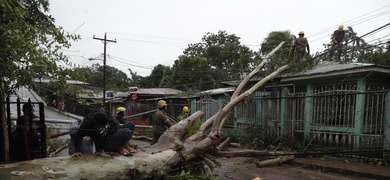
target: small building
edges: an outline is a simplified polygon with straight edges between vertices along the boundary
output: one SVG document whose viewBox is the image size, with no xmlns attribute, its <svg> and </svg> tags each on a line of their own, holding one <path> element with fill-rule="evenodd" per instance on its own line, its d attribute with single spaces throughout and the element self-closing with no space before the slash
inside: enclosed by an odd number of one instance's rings
<svg viewBox="0 0 390 180">
<path fill-rule="evenodd" d="M 390 142 L 390 130 L 388 124 L 390 124 L 390 78 L 390 67 L 371 64 L 360 63 L 338 64 L 328 62 L 321 64 L 314 69 L 304 72 L 291 75 L 282 76 L 280 81 L 283 86 L 280 90 L 279 123 L 280 132 L 292 136 L 302 137 L 305 142 L 315 144 L 320 147 L 325 146 L 359 148 L 374 148 L 378 149 L 389 148 Z"/>
<path fill-rule="evenodd" d="M 149 124 L 150 115 L 157 109 L 157 101 L 166 97 L 173 96 L 177 95 L 181 93 L 181 91 L 175 89 L 167 88 L 146 88 L 130 87 L 128 92 L 123 92 L 118 94 L 114 96 L 114 99 L 121 99 L 121 102 L 117 101 L 114 103 L 110 103 L 111 115 L 115 114 L 115 109 L 121 106 L 126 107 L 126 117 L 131 117 L 127 119 L 137 124 L 140 125 L 145 125 Z M 155 101 L 149 100 L 154 99 Z"/>
<path fill-rule="evenodd" d="M 390 67 L 361 63 L 340 64 L 329 62 L 323 62 L 311 70 L 292 74 L 284 75 L 274 78 L 271 86 L 266 86 L 260 89 L 249 98 L 235 107 L 232 117 L 226 122 L 224 131 L 229 135 L 238 138 L 250 137 L 254 138 L 259 137 L 277 138 L 284 137 L 302 142 L 305 147 L 312 148 L 337 148 L 352 149 L 388 150 L 390 146 Z"/>
<path fill-rule="evenodd" d="M 223 134 L 237 140 L 260 138 L 276 139 L 281 138 L 302 143 L 301 145 L 310 149 L 376 150 L 380 152 L 390 149 L 390 67 L 378 65 L 361 63 L 340 64 L 331 62 L 321 62 L 314 69 L 292 74 L 278 76 L 236 106 L 231 112 L 223 129 Z M 209 109 L 208 116 L 215 114 L 220 108 L 230 100 L 229 93 L 225 97 L 220 96 L 226 101 L 210 103 L 210 98 L 205 103 L 206 98 L 197 99 L 191 106 L 192 111 Z M 247 86 L 250 87 L 260 80 L 252 80 Z M 229 84 L 237 86 L 237 82 Z"/>
</svg>

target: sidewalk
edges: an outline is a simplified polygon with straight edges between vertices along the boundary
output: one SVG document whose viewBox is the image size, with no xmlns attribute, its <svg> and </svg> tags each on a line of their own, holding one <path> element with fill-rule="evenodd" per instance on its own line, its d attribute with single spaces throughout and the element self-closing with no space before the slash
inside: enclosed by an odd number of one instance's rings
<svg viewBox="0 0 390 180">
<path fill-rule="evenodd" d="M 306 168 L 318 170 L 328 172 L 332 172 L 350 176 L 362 177 L 366 178 L 375 179 L 390 179 L 390 167 L 386 166 L 372 165 L 368 164 L 364 164 L 356 162 L 352 162 L 346 161 L 342 158 L 336 158 L 328 157 L 324 159 L 316 158 L 295 158 L 291 163 L 295 166 L 300 166 Z"/>
<path fill-rule="evenodd" d="M 64 115 L 71 118 L 76 119 L 81 119 L 81 120 L 85 117 L 78 115 L 74 114 L 64 111 L 62 111 L 62 112 L 58 110 L 59 109 L 51 106 L 47 106 L 45 107 L 51 110 L 55 111 Z"/>
</svg>

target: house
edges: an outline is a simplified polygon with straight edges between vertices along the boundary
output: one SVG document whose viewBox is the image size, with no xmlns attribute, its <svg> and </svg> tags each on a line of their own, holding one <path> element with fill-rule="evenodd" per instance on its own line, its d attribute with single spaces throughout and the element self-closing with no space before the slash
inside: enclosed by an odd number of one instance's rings
<svg viewBox="0 0 390 180">
<path fill-rule="evenodd" d="M 223 134 L 228 136 L 235 140 L 250 139 L 265 137 L 272 139 L 284 138 L 301 142 L 303 146 L 314 149 L 322 148 L 335 149 L 339 148 L 346 149 L 362 150 L 366 149 L 383 151 L 389 150 L 390 144 L 390 67 L 379 65 L 360 63 L 341 64 L 323 61 L 311 70 L 275 77 L 272 82 L 267 84 L 235 107 L 228 118 L 223 129 Z M 214 114 L 220 109 L 215 107 L 222 106 L 223 104 L 211 103 L 209 98 L 207 102 L 201 103 L 207 98 L 201 98 L 190 104 L 192 111 L 208 109 L 213 111 L 208 114 Z M 230 81 L 225 83 L 237 86 L 237 82 Z M 224 103 L 229 102 L 229 95 L 226 95 Z M 254 84 L 260 80 L 252 80 L 250 84 Z M 225 98 L 221 95 L 220 99 Z"/>
<path fill-rule="evenodd" d="M 136 89 L 130 88 L 129 92 L 125 92 L 114 97 L 117 98 L 126 98 L 122 103 L 117 103 L 117 106 L 113 105 L 111 106 L 116 108 L 120 106 L 126 106 L 127 110 L 127 117 L 131 117 L 129 119 L 137 124 L 147 125 L 151 115 L 157 108 L 157 102 L 160 100 L 164 100 L 168 103 L 167 109 L 167 113 L 170 117 L 176 121 L 179 121 L 179 116 L 182 112 L 184 106 L 190 107 L 190 112 L 194 112 L 200 110 L 205 113 L 204 120 L 213 115 L 215 111 L 218 111 L 223 102 L 225 102 L 226 95 L 231 95 L 234 91 L 235 87 L 230 87 L 224 88 L 213 89 L 201 92 L 196 95 L 180 95 L 181 91 L 176 90 L 168 88 L 138 88 Z M 138 114 L 141 116 L 133 117 Z M 135 97 L 134 94 L 138 94 Z"/>
<path fill-rule="evenodd" d="M 390 67 L 360 63 L 340 64 L 329 62 L 322 62 L 312 70 L 280 76 L 274 79 L 271 86 L 266 86 L 258 90 L 252 97 L 236 106 L 234 112 L 232 120 L 226 122 L 231 128 L 224 129 L 228 135 L 238 137 L 285 137 L 303 142 L 306 147 L 317 148 L 334 148 L 371 149 L 388 150 L 390 146 L 390 73 Z"/>
<path fill-rule="evenodd" d="M 292 136 L 297 135 L 303 138 L 304 142 L 317 144 L 320 147 L 324 145 L 336 147 L 369 148 L 375 147 L 380 149 L 390 145 L 390 130 L 388 126 L 390 122 L 390 116 L 389 112 L 390 104 L 389 94 L 390 84 L 390 67 L 371 64 L 360 63 L 340 64 L 325 62 L 320 64 L 315 69 L 291 75 L 286 75 L 281 77 L 280 82 L 283 88 L 280 88 L 279 129 L 280 131 Z"/>
<path fill-rule="evenodd" d="M 157 101 L 164 98 L 169 96 L 173 96 L 177 95 L 181 93 L 181 91 L 175 89 L 167 88 L 147 88 L 129 87 L 129 91 L 120 93 L 114 96 L 114 99 L 121 99 L 115 102 L 110 102 L 110 109 L 111 115 L 115 115 L 116 108 L 122 106 L 126 108 L 126 117 L 130 117 L 128 119 L 136 124 L 141 125 L 147 125 L 151 115 L 157 108 Z M 170 104 L 169 102 L 166 103 Z"/>
</svg>

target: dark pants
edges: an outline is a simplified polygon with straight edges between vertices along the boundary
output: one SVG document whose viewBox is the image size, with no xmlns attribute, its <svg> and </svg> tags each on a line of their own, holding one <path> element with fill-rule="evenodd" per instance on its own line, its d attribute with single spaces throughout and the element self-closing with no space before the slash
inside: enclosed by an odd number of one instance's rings
<svg viewBox="0 0 390 180">
<path fill-rule="evenodd" d="M 163 132 L 158 131 L 154 131 L 153 134 L 153 138 L 151 144 L 151 145 L 155 144 L 163 133 Z"/>
<path fill-rule="evenodd" d="M 329 60 L 331 61 L 333 57 L 334 53 L 334 51 L 337 51 L 337 60 L 335 61 L 339 61 L 341 60 L 342 48 L 342 44 L 338 45 L 333 45 L 330 50 L 329 55 Z"/>
<path fill-rule="evenodd" d="M 120 147 L 126 145 L 131 139 L 135 129 L 135 125 L 131 122 L 129 122 L 127 123 L 122 125 L 117 132 L 110 137 L 106 142 L 102 148 L 104 151 L 113 152 L 117 152 Z"/>
<path fill-rule="evenodd" d="M 306 52 L 307 51 L 297 51 L 295 55 L 295 62 L 298 62 L 302 60 Z"/>
</svg>

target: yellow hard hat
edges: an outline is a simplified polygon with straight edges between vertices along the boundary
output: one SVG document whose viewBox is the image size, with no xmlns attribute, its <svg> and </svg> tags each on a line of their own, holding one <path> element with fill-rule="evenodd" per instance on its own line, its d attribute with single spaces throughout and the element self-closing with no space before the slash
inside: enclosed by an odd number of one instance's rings
<svg viewBox="0 0 390 180">
<path fill-rule="evenodd" d="M 342 26 L 341 24 L 338 28 L 339 31 L 342 31 L 344 28 L 343 24 Z"/>
<path fill-rule="evenodd" d="M 123 107 L 118 107 L 117 109 L 117 113 L 123 112 L 127 110 Z"/>
<path fill-rule="evenodd" d="M 158 108 L 163 108 L 161 107 L 167 106 L 167 104 L 164 100 L 160 100 L 159 102 L 158 100 Z"/>
<path fill-rule="evenodd" d="M 188 113 L 189 112 L 189 108 L 186 106 L 183 107 L 183 112 Z"/>
<path fill-rule="evenodd" d="M 298 35 L 304 35 L 304 32 L 302 31 L 300 31 Z"/>
</svg>

